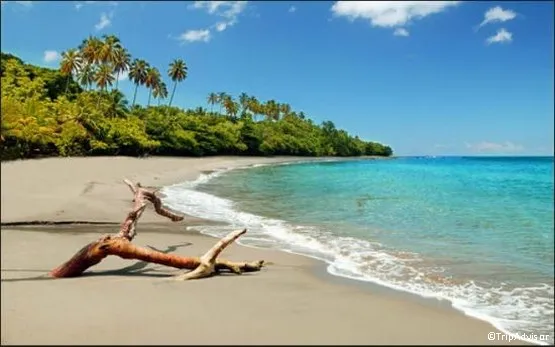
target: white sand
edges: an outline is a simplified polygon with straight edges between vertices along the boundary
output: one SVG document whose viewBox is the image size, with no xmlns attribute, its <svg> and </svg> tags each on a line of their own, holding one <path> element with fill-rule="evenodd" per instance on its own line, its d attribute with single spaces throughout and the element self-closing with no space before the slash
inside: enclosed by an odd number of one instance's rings
<svg viewBox="0 0 555 347">
<path fill-rule="evenodd" d="M 232 245 L 221 256 L 235 260 L 264 259 L 273 263 L 259 273 L 218 276 L 198 281 L 178 282 L 169 279 L 181 270 L 110 257 L 81 277 L 72 279 L 36 279 L 69 258 L 82 246 L 118 226 L 48 226 L 37 231 L 2 227 L 1 237 L 1 339 L 3 344 L 307 344 L 506 344 L 506 341 L 489 341 L 486 334 L 498 331 L 488 324 L 439 305 L 407 298 L 398 293 L 375 293 L 368 288 L 320 278 L 313 273 L 319 263 L 307 258 L 275 251 L 255 249 Z M 97 158 L 48 159 L 2 163 L 2 183 L 1 210 L 3 223 L 36 220 L 71 220 L 121 222 L 130 206 L 130 191 L 121 181 L 125 176 L 149 186 L 159 186 L 196 178 L 201 171 L 257 163 L 293 160 L 289 158 L 251 158 L 219 157 L 198 159 L 170 158 L 137 159 L 114 157 Z M 191 217 L 174 224 L 146 211 L 138 226 L 138 235 L 134 242 L 186 255 L 200 255 L 215 242 L 213 238 L 185 232 L 185 227 L 195 222 Z"/>
</svg>

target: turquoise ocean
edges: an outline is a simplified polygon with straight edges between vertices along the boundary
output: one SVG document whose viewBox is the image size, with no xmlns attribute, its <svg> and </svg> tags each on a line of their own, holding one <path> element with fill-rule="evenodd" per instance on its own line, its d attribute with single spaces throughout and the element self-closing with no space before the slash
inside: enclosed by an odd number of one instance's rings
<svg viewBox="0 0 555 347">
<path fill-rule="evenodd" d="M 165 201 L 170 207 L 191 215 L 226 222 L 226 226 L 201 226 L 201 232 L 214 236 L 221 236 L 233 229 L 247 227 L 249 232 L 239 240 L 241 244 L 302 254 L 324 261 L 330 274 L 373 283 L 423 296 L 449 301 L 453 307 L 471 316 L 488 321 L 503 331 L 512 334 L 549 335 L 547 342 L 553 344 L 554 302 L 554 157 L 401 157 L 389 160 L 337 160 L 271 165 L 260 165 L 232 170 L 224 170 L 202 175 L 198 180 L 165 187 L 162 192 L 167 196 Z"/>
</svg>

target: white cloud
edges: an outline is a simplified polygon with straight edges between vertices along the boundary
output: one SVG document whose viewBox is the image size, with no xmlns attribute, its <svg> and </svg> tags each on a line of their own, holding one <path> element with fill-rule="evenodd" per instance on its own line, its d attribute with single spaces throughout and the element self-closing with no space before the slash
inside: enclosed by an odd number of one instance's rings
<svg viewBox="0 0 555 347">
<path fill-rule="evenodd" d="M 499 6 L 491 8 L 485 12 L 484 16 L 484 20 L 482 22 L 478 27 L 478 28 L 483 26 L 489 23 L 502 22 L 508 21 L 513 19 L 516 17 L 516 13 L 511 10 L 504 10 Z"/>
<path fill-rule="evenodd" d="M 486 41 L 487 44 L 500 43 L 505 43 L 503 42 L 510 43 L 512 40 L 512 33 L 507 31 L 503 28 L 502 28 L 497 31 L 496 35 L 487 38 Z"/>
<path fill-rule="evenodd" d="M 476 144 L 465 143 L 466 148 L 474 152 L 489 153 L 511 153 L 520 152 L 524 150 L 524 146 L 508 141 L 501 143 L 497 143 L 484 141 Z"/>
<path fill-rule="evenodd" d="M 180 35 L 178 39 L 181 41 L 194 42 L 208 42 L 211 38 L 211 33 L 209 29 L 201 29 L 199 30 L 190 30 L 185 32 Z"/>
<path fill-rule="evenodd" d="M 409 37 L 409 33 L 406 29 L 402 28 L 398 28 L 394 31 L 394 35 L 397 36 Z"/>
<path fill-rule="evenodd" d="M 123 71 L 125 72 L 120 73 L 118 77 L 119 82 L 120 81 L 124 81 L 128 79 L 128 71 Z"/>
<path fill-rule="evenodd" d="M 111 25 L 111 20 L 113 16 L 113 13 L 108 14 L 104 13 L 102 13 L 99 22 L 95 25 L 95 29 L 98 31 L 103 29 Z"/>
<path fill-rule="evenodd" d="M 29 8 L 33 6 L 33 1 L 9 1 L 9 2 L 5 0 L 1 0 L 0 2 L 2 7 L 6 4 L 9 3 L 13 3 L 18 4 L 25 7 Z"/>
<path fill-rule="evenodd" d="M 209 14 L 224 18 L 211 26 L 217 31 L 221 32 L 236 24 L 239 16 L 245 9 L 247 5 L 248 1 L 196 1 L 188 7 L 191 9 L 199 9 L 204 10 Z M 211 34 L 210 29 L 202 29 L 200 30 L 190 30 L 179 36 L 179 40 L 190 41 L 188 42 L 201 41 L 208 42 L 211 38 Z"/>
<path fill-rule="evenodd" d="M 199 9 L 206 8 L 208 12 L 208 13 L 212 14 L 216 12 L 226 1 L 195 1 L 190 7 L 195 9 Z"/>
<path fill-rule="evenodd" d="M 288 12 L 292 13 L 295 12 L 296 12 L 296 8 L 295 6 L 291 6 L 290 8 L 289 6 Z"/>
<path fill-rule="evenodd" d="M 60 59 L 60 55 L 57 51 L 53 50 L 47 50 L 44 52 L 44 56 L 43 58 L 44 62 L 49 63 L 54 62 Z"/>
<path fill-rule="evenodd" d="M 189 7 L 196 9 L 204 9 L 210 14 L 217 15 L 226 18 L 230 20 L 234 20 L 243 12 L 247 5 L 248 1 L 196 1 Z"/>
<path fill-rule="evenodd" d="M 459 1 L 355 1 L 338 1 L 332 6 L 331 10 L 336 17 L 345 17 L 352 21 L 356 19 L 362 19 L 369 20 L 372 26 L 376 27 L 395 28 L 404 26 L 415 20 L 423 18 L 430 15 L 442 12 L 448 8 L 459 4 Z"/>
<path fill-rule="evenodd" d="M 33 2 L 31 1 L 15 1 L 15 3 L 16 3 L 23 6 L 27 7 L 31 7 L 33 4 Z"/>
<path fill-rule="evenodd" d="M 101 5 L 118 6 L 118 2 L 116 1 L 75 1 L 75 5 L 74 6 L 76 10 L 80 10 L 84 5 L 88 5 L 95 4 Z"/>
<path fill-rule="evenodd" d="M 213 14 L 221 16 L 229 19 L 237 17 L 246 7 L 248 1 L 195 1 L 190 7 L 194 9 L 205 9 L 209 14 Z"/>
<path fill-rule="evenodd" d="M 216 30 L 220 32 L 225 30 L 227 28 L 228 24 L 227 22 L 220 22 L 215 25 Z"/>
</svg>

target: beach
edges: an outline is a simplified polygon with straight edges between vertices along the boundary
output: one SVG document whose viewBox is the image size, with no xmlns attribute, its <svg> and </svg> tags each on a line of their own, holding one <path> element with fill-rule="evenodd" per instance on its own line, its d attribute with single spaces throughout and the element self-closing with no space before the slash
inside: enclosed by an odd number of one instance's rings
<svg viewBox="0 0 555 347">
<path fill-rule="evenodd" d="M 155 265 L 109 257 L 79 278 L 65 279 L 49 279 L 44 276 L 48 271 L 70 258 L 79 248 L 105 234 L 115 232 L 129 210 L 132 196 L 122 180 L 126 178 L 148 187 L 160 187 L 197 178 L 201 173 L 226 168 L 303 160 L 308 158 L 276 157 L 146 158 L 97 157 L 93 158 L 59 158 L 2 162 L 1 223 L 22 224 L 35 221 L 106 223 L 97 224 L 33 226 L 3 225 L 1 235 L 2 269 L 1 344 L 332 344 L 508 344 L 499 334 L 492 341 L 487 334 L 500 332 L 488 323 L 467 316 L 436 301 L 412 300 L 404 296 L 343 281 L 331 280 L 331 275 L 320 276 L 323 264 L 316 260 L 283 252 L 230 245 L 220 257 L 232 260 L 264 260 L 270 263 L 262 271 L 240 275 L 223 275 L 195 281 L 177 282 L 170 277 L 183 271 Z M 135 244 L 153 247 L 162 251 L 194 256 L 201 255 L 215 243 L 216 239 L 196 233 L 193 226 L 207 222 L 188 216 L 182 222 L 172 223 L 147 209 L 138 224 Z"/>
</svg>

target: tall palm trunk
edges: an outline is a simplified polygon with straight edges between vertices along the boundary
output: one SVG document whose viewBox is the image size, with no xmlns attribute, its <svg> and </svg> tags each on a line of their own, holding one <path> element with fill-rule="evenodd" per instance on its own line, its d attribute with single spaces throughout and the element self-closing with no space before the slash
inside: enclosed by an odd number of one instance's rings
<svg viewBox="0 0 555 347">
<path fill-rule="evenodd" d="M 133 100 L 132 106 L 136 105 L 135 104 L 137 92 L 138 87 L 138 83 L 137 83 L 135 88 Z"/>
<path fill-rule="evenodd" d="M 119 76 L 120 72 L 118 70 L 116 77 L 116 81 L 115 88 L 113 88 L 113 90 L 116 89 L 118 89 Z"/>
<path fill-rule="evenodd" d="M 174 84 L 173 91 L 172 89 L 172 93 L 169 103 L 168 107 L 169 106 L 171 106 L 173 99 L 175 91 L 176 91 L 177 81 L 175 81 Z"/>
<path fill-rule="evenodd" d="M 150 106 L 152 91 L 152 89 L 149 89 L 149 95 L 148 100 L 147 107 Z"/>
<path fill-rule="evenodd" d="M 66 82 L 66 87 L 65 94 L 69 93 L 68 92 L 69 86 L 71 75 L 72 74 L 69 74 Z"/>
</svg>

